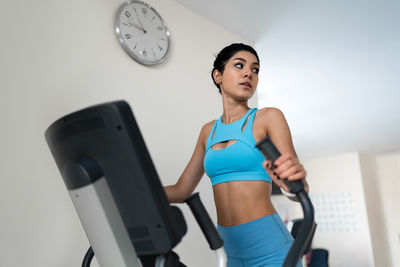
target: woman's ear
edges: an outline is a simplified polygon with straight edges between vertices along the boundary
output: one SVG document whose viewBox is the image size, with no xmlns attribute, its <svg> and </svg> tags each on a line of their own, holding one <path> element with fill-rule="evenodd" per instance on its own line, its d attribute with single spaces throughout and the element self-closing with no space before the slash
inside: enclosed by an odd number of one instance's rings
<svg viewBox="0 0 400 267">
<path fill-rule="evenodd" d="M 222 81 L 222 77 L 221 73 L 217 70 L 214 70 L 213 73 L 213 78 L 216 84 L 220 84 Z"/>
</svg>

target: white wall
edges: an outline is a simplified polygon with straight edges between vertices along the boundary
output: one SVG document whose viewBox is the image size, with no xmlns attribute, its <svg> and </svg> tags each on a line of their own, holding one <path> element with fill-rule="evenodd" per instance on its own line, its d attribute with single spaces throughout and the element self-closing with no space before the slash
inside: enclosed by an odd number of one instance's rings
<svg viewBox="0 0 400 267">
<path fill-rule="evenodd" d="M 367 154 L 359 154 L 360 158 L 360 167 L 363 179 L 363 183 L 367 210 L 373 249 L 374 252 L 375 266 L 391 266 L 390 247 L 388 240 L 388 235 L 384 213 L 383 198 L 385 198 L 380 188 L 383 182 L 385 183 L 386 178 L 381 175 L 379 175 L 376 162 L 377 160 L 377 155 Z"/>
<path fill-rule="evenodd" d="M 310 196 L 313 202 L 315 210 L 315 219 L 318 226 L 314 238 L 312 246 L 318 248 L 326 248 L 329 252 L 329 262 L 330 266 L 375 266 L 374 262 L 369 222 L 368 221 L 363 184 L 363 179 L 360 167 L 358 153 L 345 154 L 325 157 L 312 158 L 303 160 L 304 165 L 308 172 L 308 179 L 310 186 Z"/>
<path fill-rule="evenodd" d="M 400 189 L 395 187 L 396 171 L 397 157 L 393 156 L 388 160 L 380 159 L 388 157 L 369 154 L 353 153 L 301 159 L 308 173 L 307 179 L 310 187 L 310 196 L 314 204 L 317 227 L 312 246 L 314 248 L 326 248 L 329 252 L 329 262 L 331 266 L 398 266 L 398 258 L 399 244 L 398 237 L 400 220 L 394 203 L 399 203 Z M 303 217 L 301 205 L 293 202 L 281 195 L 273 195 L 272 200 L 282 220 L 286 221 Z M 376 161 L 382 161 L 386 166 L 378 169 Z M 387 192 L 383 191 L 382 187 L 386 187 Z"/>
<path fill-rule="evenodd" d="M 389 245 L 389 250 L 388 254 L 391 256 L 392 266 L 400 266 L 400 210 L 399 206 L 400 200 L 400 181 L 399 177 L 400 173 L 400 152 L 398 151 L 389 154 L 381 155 L 376 158 L 376 162 L 379 186 L 376 190 L 379 190 L 381 197 L 382 209 L 383 216 L 385 223 L 385 230 L 387 234 L 386 239 Z"/>
<path fill-rule="evenodd" d="M 58 0 L 20 1 L 0 1 L 0 29 L 2 41 L 0 52 L 0 119 L 1 123 L 0 154 L 0 215 L 0 266 L 79 266 L 88 246 L 87 240 L 61 178 L 43 136 L 45 130 L 53 121 L 66 114 L 87 106 L 111 100 L 126 99 L 131 105 L 163 184 L 171 184 L 175 182 L 190 157 L 202 124 L 217 117 L 221 113 L 220 97 L 210 78 L 210 72 L 215 54 L 224 46 L 235 41 L 246 42 L 244 39 L 197 15 L 171 0 L 148 0 L 160 13 L 168 25 L 171 35 L 171 49 L 167 61 L 156 67 L 144 67 L 130 59 L 119 45 L 113 32 L 114 15 L 118 7 L 123 1 L 98 0 L 84 1 L 62 1 Z M 187 207 L 183 207 L 190 231 L 177 250 L 184 262 L 191 266 L 212 266 L 215 259 Z M 210 183 L 204 178 L 199 187 L 203 199 L 215 220 Z"/>
<path fill-rule="evenodd" d="M 310 187 L 310 195 L 315 208 L 315 219 L 318 225 L 313 241 L 312 248 L 326 248 L 329 252 L 329 260 L 330 266 L 391 266 L 395 267 L 400 266 L 400 214 L 398 206 L 400 202 L 400 187 L 398 178 L 400 171 L 400 153 L 380 154 L 369 154 L 356 152 L 323 157 L 307 158 L 302 161 L 308 173 L 308 180 Z M 300 205 L 292 202 L 281 196 L 274 196 L 273 201 L 283 219 L 293 219 L 303 217 Z"/>
</svg>

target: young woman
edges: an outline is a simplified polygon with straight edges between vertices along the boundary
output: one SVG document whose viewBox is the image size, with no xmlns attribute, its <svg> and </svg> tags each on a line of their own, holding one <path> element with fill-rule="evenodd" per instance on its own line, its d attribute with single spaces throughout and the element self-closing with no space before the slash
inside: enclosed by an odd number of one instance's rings
<svg viewBox="0 0 400 267">
<path fill-rule="evenodd" d="M 248 45 L 235 43 L 222 49 L 215 59 L 212 78 L 222 97 L 223 109 L 222 117 L 205 124 L 202 128 L 192 157 L 175 185 L 164 187 L 170 203 L 181 203 L 194 191 L 205 171 L 211 180 L 217 213 L 218 230 L 224 241 L 224 247 L 227 254 L 229 267 L 244 266 L 254 267 L 263 266 L 282 266 L 293 240 L 271 202 L 272 180 L 285 191 L 289 191 L 280 177 L 292 180 L 302 179 L 308 193 L 308 186 L 305 180 L 306 172 L 298 159 L 292 143 L 290 131 L 283 114 L 279 109 L 274 108 L 252 109 L 248 108 L 248 101 L 254 94 L 257 87 L 260 62 L 256 51 Z M 272 166 L 255 147 L 255 144 L 268 135 L 282 154 Z"/>
</svg>

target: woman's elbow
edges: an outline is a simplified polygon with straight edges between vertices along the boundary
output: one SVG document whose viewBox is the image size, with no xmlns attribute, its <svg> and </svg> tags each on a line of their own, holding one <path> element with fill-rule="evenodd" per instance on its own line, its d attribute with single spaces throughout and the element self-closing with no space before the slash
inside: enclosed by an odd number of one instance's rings
<svg viewBox="0 0 400 267">
<path fill-rule="evenodd" d="M 185 192 L 188 190 L 184 190 L 177 184 L 173 185 L 172 185 L 164 187 L 165 192 L 168 199 L 169 203 L 184 203 L 186 199 L 190 196 L 190 192 Z"/>
</svg>

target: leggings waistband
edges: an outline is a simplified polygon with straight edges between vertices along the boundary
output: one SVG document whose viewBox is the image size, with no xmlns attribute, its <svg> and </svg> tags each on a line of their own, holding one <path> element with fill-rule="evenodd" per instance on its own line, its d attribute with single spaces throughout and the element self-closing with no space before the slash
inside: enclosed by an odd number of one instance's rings
<svg viewBox="0 0 400 267">
<path fill-rule="evenodd" d="M 257 257 L 271 253 L 283 246 L 293 241 L 293 239 L 289 232 L 277 213 L 276 213 L 239 225 L 231 227 L 226 227 L 219 225 L 217 227 L 219 233 L 224 241 L 224 247 L 228 257 L 245 258 Z"/>
</svg>

